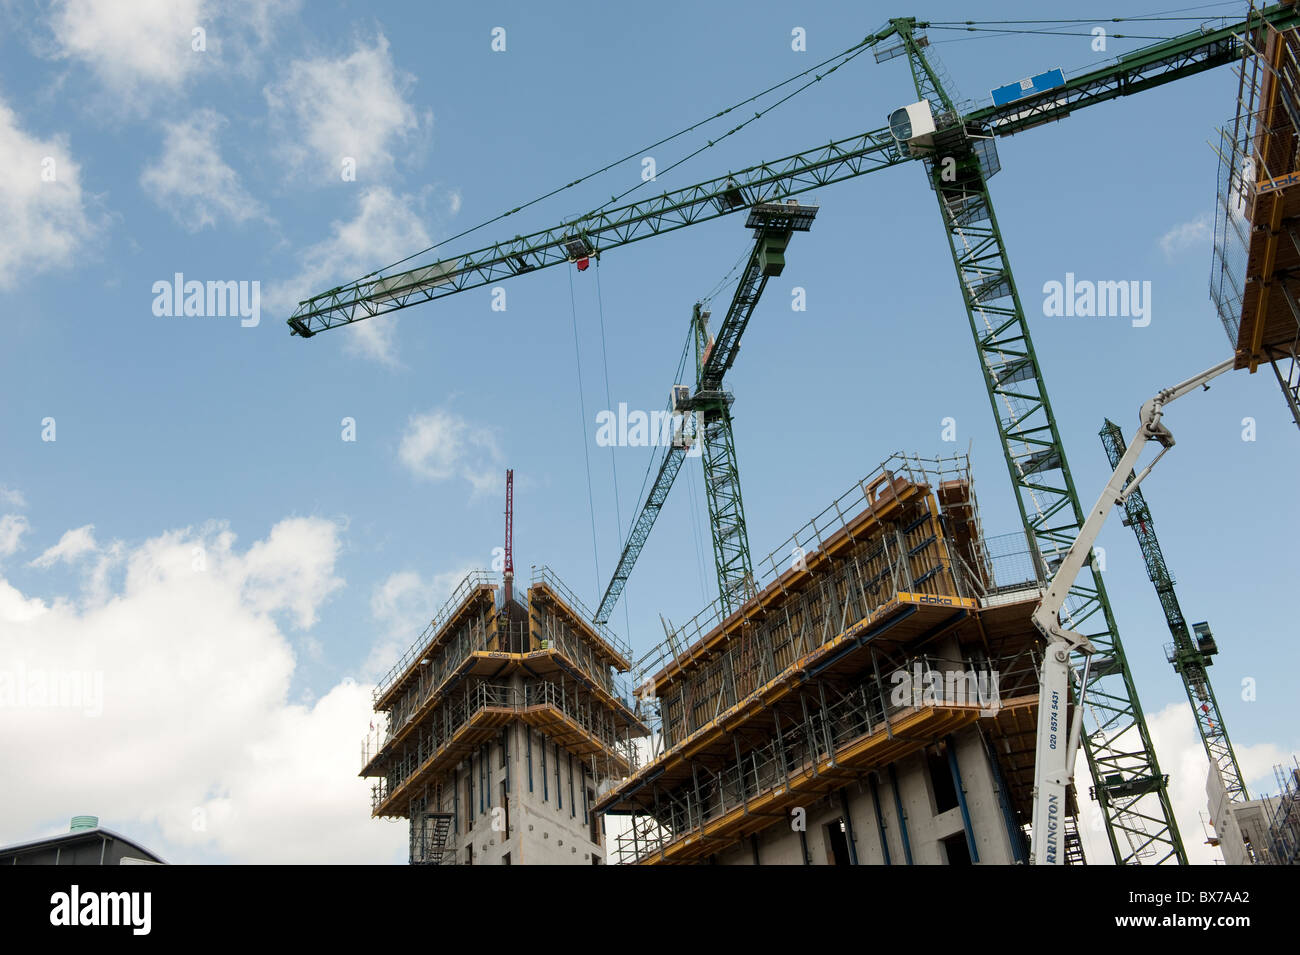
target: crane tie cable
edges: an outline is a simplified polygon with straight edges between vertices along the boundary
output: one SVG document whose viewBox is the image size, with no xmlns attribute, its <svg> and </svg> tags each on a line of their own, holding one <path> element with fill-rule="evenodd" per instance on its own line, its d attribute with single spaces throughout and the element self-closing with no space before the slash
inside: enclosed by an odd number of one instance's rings
<svg viewBox="0 0 1300 955">
<path fill-rule="evenodd" d="M 651 144 L 634 151 L 566 184 L 438 242 L 367 274 L 357 281 L 364 281 L 495 223 L 579 185 L 651 150 L 675 140 L 739 109 L 844 57 L 847 62 L 866 48 L 873 38 L 869 37 L 848 48 L 790 77 L 717 112 Z M 718 139 L 724 139 L 787 100 L 788 96 L 765 110 L 761 110 L 740 126 Z M 819 76 L 794 92 L 794 96 L 823 77 Z M 844 63 L 837 63 L 822 75 L 828 75 Z"/>
<path fill-rule="evenodd" d="M 568 270 L 572 322 L 574 337 L 582 442 L 586 467 L 586 476 L 588 491 L 588 499 L 591 524 L 593 550 L 598 592 L 601 578 L 598 553 L 597 538 L 587 433 L 587 424 L 577 321 L 576 312 L 576 301 L 573 284 L 573 272 Z"/>
</svg>

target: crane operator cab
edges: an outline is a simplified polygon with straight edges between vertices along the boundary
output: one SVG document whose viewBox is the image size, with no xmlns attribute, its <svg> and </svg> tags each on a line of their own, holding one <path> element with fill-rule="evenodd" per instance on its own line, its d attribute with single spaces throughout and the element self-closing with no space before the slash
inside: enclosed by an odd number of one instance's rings
<svg viewBox="0 0 1300 955">
<path fill-rule="evenodd" d="M 924 151 L 933 146 L 936 124 L 931 105 L 927 100 L 901 107 L 891 113 L 889 119 L 889 129 L 894 138 L 909 155 Z"/>
</svg>

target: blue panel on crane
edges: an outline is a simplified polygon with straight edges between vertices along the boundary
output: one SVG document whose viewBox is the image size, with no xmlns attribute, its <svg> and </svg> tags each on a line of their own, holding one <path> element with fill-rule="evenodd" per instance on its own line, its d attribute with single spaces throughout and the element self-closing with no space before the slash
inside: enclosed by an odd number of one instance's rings
<svg viewBox="0 0 1300 955">
<path fill-rule="evenodd" d="M 1021 98 L 1062 86 L 1065 82 L 1063 71 L 1058 68 L 992 90 L 993 102 L 995 106 L 1002 106 Z"/>
</svg>

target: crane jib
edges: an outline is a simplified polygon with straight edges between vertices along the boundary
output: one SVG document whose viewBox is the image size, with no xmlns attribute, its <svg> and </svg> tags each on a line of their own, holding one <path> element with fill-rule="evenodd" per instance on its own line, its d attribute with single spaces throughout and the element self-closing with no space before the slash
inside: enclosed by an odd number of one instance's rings
<svg viewBox="0 0 1300 955">
<path fill-rule="evenodd" d="M 590 255 L 721 216 L 764 202 L 791 196 L 913 159 L 885 127 L 618 208 L 597 211 L 579 219 L 462 255 L 391 275 L 362 280 L 305 300 L 288 320 L 292 333 L 302 337 L 557 264 L 580 261 Z M 1242 36 L 1268 25 L 1281 31 L 1300 25 L 1300 13 L 1292 5 L 1278 4 L 1255 12 L 1251 18 L 1216 30 L 1196 31 L 1138 49 L 1108 65 L 1066 80 L 1064 84 L 952 118 L 955 123 L 974 135 L 1008 136 L 1064 117 L 1085 107 L 1159 86 L 1233 61 L 1240 53 Z M 863 41 L 870 46 L 896 31 L 889 29 Z"/>
<path fill-rule="evenodd" d="M 911 160 L 903 154 L 887 128 L 881 128 L 672 192 L 614 209 L 596 212 L 560 226 L 510 240 L 458 257 L 378 279 L 369 279 L 332 290 L 302 302 L 288 323 L 295 334 L 306 337 L 327 329 L 502 280 L 545 267 L 570 262 L 655 235 L 790 197 L 839 181 Z"/>
</svg>

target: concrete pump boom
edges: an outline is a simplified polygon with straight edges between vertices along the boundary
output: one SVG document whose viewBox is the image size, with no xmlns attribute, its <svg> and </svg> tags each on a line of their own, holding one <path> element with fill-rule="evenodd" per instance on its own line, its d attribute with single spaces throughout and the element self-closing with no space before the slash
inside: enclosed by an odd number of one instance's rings
<svg viewBox="0 0 1300 955">
<path fill-rule="evenodd" d="M 1197 387 L 1208 387 L 1208 382 L 1234 367 L 1231 358 L 1155 395 L 1142 406 L 1138 430 L 1051 581 L 1031 620 L 1047 641 L 1041 671 L 1033 798 L 1032 857 L 1034 864 L 1063 865 L 1062 841 L 1068 786 L 1073 782 L 1074 766 L 1081 736 L 1083 699 L 1095 646 L 1082 634 L 1067 628 L 1059 619 L 1066 600 L 1084 564 L 1090 560 L 1093 547 L 1112 508 L 1123 503 L 1175 442 L 1171 433 L 1161 420 L 1166 405 Z M 1066 729 L 1071 653 L 1084 654 L 1084 666 L 1074 711 Z M 1162 448 L 1146 467 L 1137 473 L 1136 464 L 1147 444 L 1154 439 Z"/>
</svg>

